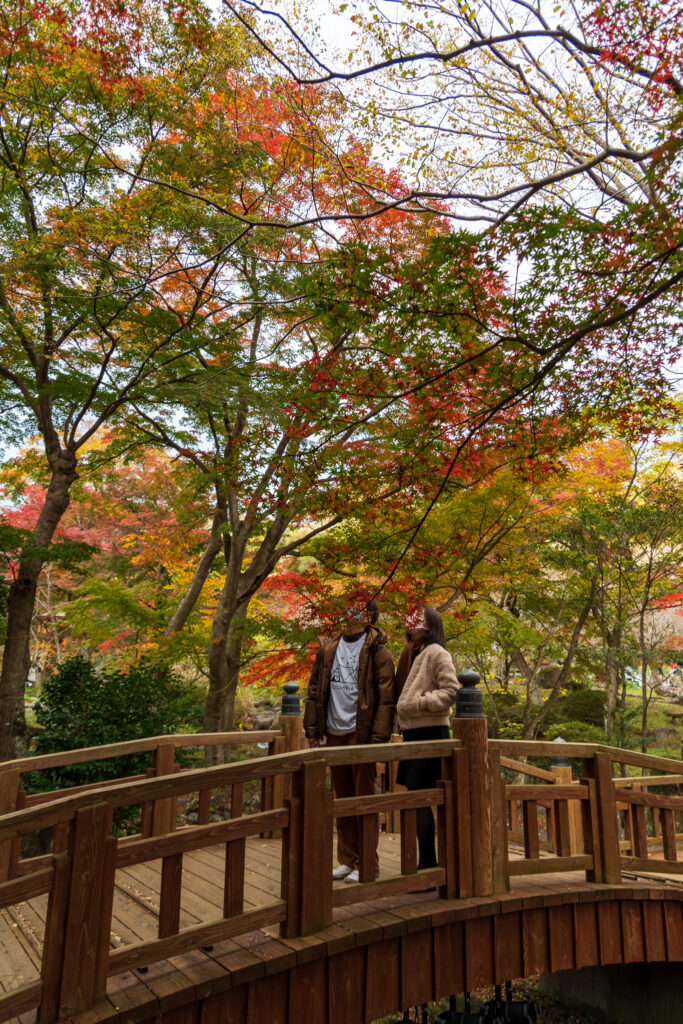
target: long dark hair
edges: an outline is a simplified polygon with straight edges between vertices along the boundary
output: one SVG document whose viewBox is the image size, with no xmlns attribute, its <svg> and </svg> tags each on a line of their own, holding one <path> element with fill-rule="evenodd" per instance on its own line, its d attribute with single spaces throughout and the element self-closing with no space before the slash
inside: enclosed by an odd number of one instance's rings
<svg viewBox="0 0 683 1024">
<path fill-rule="evenodd" d="M 445 649 L 445 636 L 442 617 L 435 609 L 424 606 L 424 616 L 428 629 L 426 634 L 423 639 L 423 648 L 431 644 L 437 644 Z"/>
</svg>

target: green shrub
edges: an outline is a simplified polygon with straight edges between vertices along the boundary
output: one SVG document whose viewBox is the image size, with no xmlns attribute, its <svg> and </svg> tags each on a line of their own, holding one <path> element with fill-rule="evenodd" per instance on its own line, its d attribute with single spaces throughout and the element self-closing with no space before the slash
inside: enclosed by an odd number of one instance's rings
<svg viewBox="0 0 683 1024">
<path fill-rule="evenodd" d="M 604 743 L 605 739 L 604 727 L 587 722 L 577 721 L 569 721 L 552 725 L 545 731 L 544 739 L 553 740 L 558 736 L 569 742 Z"/>
<path fill-rule="evenodd" d="M 197 732 L 201 727 L 202 699 L 198 689 L 187 686 L 175 673 L 144 660 L 127 671 L 100 671 L 84 656 L 76 656 L 64 662 L 57 672 L 43 681 L 35 713 L 37 723 L 42 729 L 36 741 L 36 752 L 42 754 L 107 744 L 190 729 Z M 114 779 L 142 772 L 150 763 L 150 754 L 142 754 L 29 773 L 26 788 L 35 792 Z"/>
<path fill-rule="evenodd" d="M 606 696 L 604 692 L 585 688 L 578 688 L 570 691 L 557 705 L 554 716 L 557 721 L 584 723 L 604 728 L 604 723 Z"/>
</svg>

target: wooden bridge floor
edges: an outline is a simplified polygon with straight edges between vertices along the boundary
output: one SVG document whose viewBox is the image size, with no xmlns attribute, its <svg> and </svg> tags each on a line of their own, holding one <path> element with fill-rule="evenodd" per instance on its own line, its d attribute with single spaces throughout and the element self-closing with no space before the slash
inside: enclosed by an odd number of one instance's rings
<svg viewBox="0 0 683 1024">
<path fill-rule="evenodd" d="M 217 977 L 229 973 L 241 983 L 282 970 L 304 957 L 323 941 L 331 953 L 354 947 L 361 930 L 367 943 L 369 934 L 416 929 L 444 909 L 446 902 L 429 893 L 382 897 L 366 903 L 334 908 L 334 925 L 319 936 L 287 940 L 279 938 L 277 925 L 224 941 L 205 951 L 195 951 L 150 966 L 149 970 L 129 972 L 109 979 L 106 1007 L 100 1004 L 86 1015 L 99 1022 L 125 1011 L 127 1020 L 148 1019 L 151 1005 L 166 1013 L 187 1000 L 188 988 L 200 995 L 214 991 Z M 45 895 L 0 912 L 0 994 L 38 979 L 47 903 Z M 113 949 L 157 936 L 161 865 L 160 860 L 117 871 L 112 930 Z M 224 845 L 191 853 L 184 858 L 181 929 L 222 916 Z M 510 895 L 457 901 L 458 915 L 481 916 L 495 912 L 492 903 L 535 900 L 537 904 L 574 902 L 582 899 L 595 899 L 595 890 L 605 888 L 587 883 L 582 871 L 571 874 L 512 877 Z M 245 911 L 267 904 L 280 895 L 280 839 L 251 839 L 246 843 Z M 400 874 L 400 836 L 383 833 L 380 838 L 380 878 Z M 616 888 L 624 899 L 647 898 L 647 893 L 669 888 L 668 882 L 632 878 Z M 33 1024 L 35 1012 L 20 1017 L 17 1024 Z M 680 892 L 680 875 L 675 887 Z"/>
</svg>

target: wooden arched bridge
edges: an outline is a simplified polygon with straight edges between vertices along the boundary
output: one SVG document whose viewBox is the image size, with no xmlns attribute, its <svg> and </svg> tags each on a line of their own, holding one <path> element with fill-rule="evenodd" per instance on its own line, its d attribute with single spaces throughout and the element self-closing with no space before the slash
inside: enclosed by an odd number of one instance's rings
<svg viewBox="0 0 683 1024">
<path fill-rule="evenodd" d="M 359 1024 L 415 1004 L 517 977 L 596 965 L 670 962 L 683 960 L 683 861 L 677 855 L 683 840 L 683 763 L 604 746 L 568 743 L 561 748 L 566 766 L 547 767 L 559 747 L 546 742 L 487 741 L 483 719 L 454 719 L 454 738 L 427 745 L 403 743 L 302 751 L 300 718 L 287 715 L 276 732 L 161 737 L 102 748 L 29 758 L 0 765 L 0 1020 L 55 1021 L 214 1024 L 311 1021 Z M 21 781 L 26 772 L 152 750 L 154 758 L 148 773 L 121 781 L 26 796 Z M 325 774 L 330 764 L 370 761 L 384 765 L 381 794 L 333 800 Z M 332 883 L 334 821 L 345 815 L 360 815 L 362 847 L 359 884 Z M 268 744 L 261 756 L 216 767 L 178 771 L 173 763 L 180 747 L 255 743 Z M 394 784 L 398 760 L 440 754 L 443 778 L 434 790 L 406 792 Z M 416 871 L 416 809 L 425 805 L 437 810 L 439 867 Z M 112 826 L 116 813 L 139 807 L 140 834 L 117 838 Z M 381 815 L 380 878 L 373 881 L 372 817 Z M 50 852 L 26 857 L 26 837 L 38 831 Z M 177 812 L 191 796 L 197 809 L 195 825 Z M 213 821 L 219 796 L 230 806 L 229 817 Z"/>
</svg>

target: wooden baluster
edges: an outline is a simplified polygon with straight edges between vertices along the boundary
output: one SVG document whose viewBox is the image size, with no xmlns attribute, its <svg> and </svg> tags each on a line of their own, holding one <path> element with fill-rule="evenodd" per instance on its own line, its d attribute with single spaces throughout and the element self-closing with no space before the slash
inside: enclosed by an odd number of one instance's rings
<svg viewBox="0 0 683 1024">
<path fill-rule="evenodd" d="M 587 775 L 583 775 L 580 782 L 588 787 L 588 799 L 581 801 L 582 827 L 585 851 L 593 857 L 593 868 L 586 868 L 586 879 L 590 882 L 603 882 L 603 870 L 599 826 L 597 790 L 595 779 Z M 583 772 L 590 770 L 590 761 L 583 761 Z"/>
<path fill-rule="evenodd" d="M 648 855 L 647 830 L 645 807 L 641 805 L 633 805 L 633 849 L 635 857 L 647 859 Z"/>
<path fill-rule="evenodd" d="M 377 846 L 377 813 L 372 814 L 364 814 L 359 816 L 359 881 L 364 883 L 374 881 L 376 876 Z"/>
<path fill-rule="evenodd" d="M 654 838 L 660 838 L 662 833 L 661 832 L 659 816 L 653 807 L 651 811 L 651 816 L 652 834 Z M 639 789 L 643 788 L 639 786 Z M 645 792 L 648 792 L 647 788 Z"/>
<path fill-rule="evenodd" d="M 158 835 L 167 834 L 175 830 L 177 817 L 177 797 L 154 799 L 152 821 L 152 835 Z M 175 742 L 171 740 L 164 740 L 159 742 L 155 756 L 155 773 L 157 777 L 174 774 L 175 768 Z"/>
<path fill-rule="evenodd" d="M 277 808 L 284 806 L 287 777 L 284 775 L 268 776 L 262 780 L 261 801 L 262 810 Z M 278 755 L 286 752 L 286 741 L 284 736 L 278 736 L 269 746 L 270 754 Z M 260 834 L 262 838 L 272 838 L 278 836 L 278 832 L 271 831 Z"/>
<path fill-rule="evenodd" d="M 554 829 L 553 844 L 557 855 L 561 857 L 570 856 L 572 853 L 571 845 L 570 822 L 570 800 L 558 800 L 553 802 L 554 806 L 554 813 L 553 817 Z"/>
<path fill-rule="evenodd" d="M 522 804 L 524 837 L 525 858 L 530 859 L 539 859 L 538 811 L 538 805 L 536 800 L 524 800 Z"/>
<path fill-rule="evenodd" d="M 158 926 L 158 937 L 162 938 L 178 934 L 180 923 L 180 916 L 182 889 L 182 874 L 183 856 L 181 852 L 163 858 L 160 895 L 160 906 Z"/>
<path fill-rule="evenodd" d="M 285 788 L 285 783 L 286 777 L 283 775 L 271 776 L 271 791 L 270 795 L 271 803 L 267 809 L 278 808 L 284 806 Z M 272 744 L 272 753 L 276 756 L 286 752 L 286 737 L 284 735 L 276 737 Z"/>
<path fill-rule="evenodd" d="M 491 805 L 492 880 L 494 894 L 507 892 L 509 888 L 508 859 L 508 846 L 506 820 L 506 810 L 507 804 L 505 792 L 505 784 L 502 774 L 499 750 L 491 750 L 488 756 L 489 778 L 489 786 Z"/>
<path fill-rule="evenodd" d="M 143 838 L 150 838 L 153 834 L 153 820 L 154 802 L 151 800 L 146 800 L 141 805 L 140 831 Z M 156 771 L 154 766 L 146 769 L 144 774 L 149 778 L 156 777 Z"/>
<path fill-rule="evenodd" d="M 21 847 L 22 837 L 18 836 L 11 840 L 10 851 L 10 858 L 8 870 L 8 878 L 12 878 L 17 876 L 19 872 L 19 864 L 21 857 Z M 26 805 L 26 801 L 27 795 L 26 790 L 21 789 L 17 792 L 16 801 L 16 810 L 22 810 Z"/>
<path fill-rule="evenodd" d="M 0 815 L 8 814 L 16 809 L 20 780 L 20 772 L 18 768 L 0 770 Z M 6 840 L 0 844 L 0 883 L 11 877 L 12 851 L 13 840 Z"/>
<path fill-rule="evenodd" d="M 242 838 L 226 842 L 225 861 L 224 894 L 223 916 L 227 918 L 242 913 L 244 908 L 245 859 L 246 847 L 246 840 Z"/>
<path fill-rule="evenodd" d="M 439 865 L 446 870 L 445 884 L 440 888 L 440 895 L 445 898 L 456 898 L 458 894 L 457 877 L 457 852 L 455 846 L 455 815 L 454 784 L 451 779 L 442 779 L 438 783 L 444 798 L 443 804 L 437 808 L 437 826 L 438 852 Z M 402 846 L 401 853 L 401 872 L 405 873 L 404 866 Z"/>
<path fill-rule="evenodd" d="M 626 802 L 623 806 L 623 824 L 624 838 L 629 844 L 627 851 L 633 857 L 633 824 L 632 811 L 633 805 Z"/>
<path fill-rule="evenodd" d="M 299 870 L 302 840 L 301 827 L 301 799 L 294 797 L 289 797 L 284 800 L 289 813 L 288 823 L 283 832 L 281 855 L 281 898 L 286 902 L 287 916 L 280 926 L 280 934 L 284 937 L 291 938 L 299 934 L 299 883 L 300 877 Z"/>
<path fill-rule="evenodd" d="M 454 750 L 451 762 L 451 773 L 453 785 L 455 838 L 454 843 L 457 860 L 458 897 L 468 897 L 474 894 L 472 859 L 473 859 L 471 838 L 470 773 L 470 763 L 468 751 L 464 749 Z"/>
<path fill-rule="evenodd" d="M 243 783 L 233 783 L 231 789 L 230 819 L 241 817 L 243 812 L 243 791 L 244 787 Z"/>
<path fill-rule="evenodd" d="M 244 907 L 244 884 L 246 849 L 246 840 L 242 838 L 225 843 L 224 899 L 223 908 L 224 917 L 231 917 L 242 912 Z M 244 783 L 233 783 L 231 787 L 230 819 L 241 817 L 243 812 L 243 799 Z"/>
<path fill-rule="evenodd" d="M 399 792 L 405 789 L 396 782 L 399 763 L 399 761 L 389 761 L 386 766 L 387 792 Z M 387 833 L 396 834 L 400 833 L 401 828 L 400 811 L 396 810 L 386 811 L 385 822 L 385 830 Z M 392 734 L 390 741 L 393 743 L 402 742 L 402 736 L 398 734 Z"/>
<path fill-rule="evenodd" d="M 674 813 L 672 809 L 661 808 L 661 831 L 663 843 L 664 858 L 673 861 L 677 861 L 677 857 L 676 838 Z"/>
<path fill-rule="evenodd" d="M 400 848 L 401 874 L 406 875 L 416 874 L 417 869 L 417 830 L 416 825 L 417 811 L 414 807 L 400 810 Z"/>
<path fill-rule="evenodd" d="M 211 789 L 207 788 L 199 791 L 198 804 L 198 825 L 204 825 L 209 824 L 210 820 L 211 806 Z"/>
</svg>

